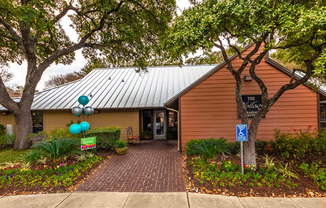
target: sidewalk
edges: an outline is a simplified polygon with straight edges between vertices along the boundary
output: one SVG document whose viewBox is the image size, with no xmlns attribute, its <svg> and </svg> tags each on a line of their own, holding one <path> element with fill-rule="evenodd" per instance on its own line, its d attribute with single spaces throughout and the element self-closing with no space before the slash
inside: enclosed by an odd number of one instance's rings
<svg viewBox="0 0 326 208">
<path fill-rule="evenodd" d="M 214 195 L 179 192 L 175 193 L 134 193 L 100 192 L 74 192 L 72 193 L 54 194 L 32 195 L 13 196 L 3 197 L 0 198 L 0 207 L 7 208 L 61 208 L 65 207 L 72 208 L 127 208 L 197 208 L 205 207 L 224 208 L 256 208 L 260 207 L 269 208 L 280 208 L 284 207 L 289 208 L 326 208 L 326 198 L 259 198 L 249 197 L 243 198 Z"/>
</svg>

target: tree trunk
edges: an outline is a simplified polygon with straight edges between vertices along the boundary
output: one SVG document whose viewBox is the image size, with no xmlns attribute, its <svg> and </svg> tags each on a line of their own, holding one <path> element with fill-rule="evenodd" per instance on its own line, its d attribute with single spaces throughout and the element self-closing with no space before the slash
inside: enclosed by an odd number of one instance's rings
<svg viewBox="0 0 326 208">
<path fill-rule="evenodd" d="M 255 146 L 256 138 L 258 127 L 258 125 L 254 127 L 255 126 L 251 126 L 253 124 L 251 124 L 248 132 L 248 140 L 247 142 L 243 142 L 244 152 L 244 164 L 252 166 L 252 165 L 256 165 L 256 155 Z"/>
<path fill-rule="evenodd" d="M 30 142 L 26 140 L 26 138 L 32 131 L 33 126 L 32 123 L 32 117 L 30 108 L 23 106 L 22 105 L 21 110 L 19 113 L 15 113 L 16 127 L 17 127 L 16 134 L 16 138 L 14 148 L 16 150 L 22 150 L 27 149 L 31 146 Z"/>
</svg>

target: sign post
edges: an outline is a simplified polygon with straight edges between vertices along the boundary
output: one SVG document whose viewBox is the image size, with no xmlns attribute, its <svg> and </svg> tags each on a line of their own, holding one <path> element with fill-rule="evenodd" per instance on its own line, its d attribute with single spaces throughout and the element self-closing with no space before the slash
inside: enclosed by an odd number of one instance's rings
<svg viewBox="0 0 326 208">
<path fill-rule="evenodd" d="M 241 169 L 242 175 L 244 175 L 244 171 L 243 158 L 243 141 L 248 141 L 248 137 L 247 124 L 237 124 L 236 127 L 236 141 L 240 141 L 241 145 Z"/>
</svg>

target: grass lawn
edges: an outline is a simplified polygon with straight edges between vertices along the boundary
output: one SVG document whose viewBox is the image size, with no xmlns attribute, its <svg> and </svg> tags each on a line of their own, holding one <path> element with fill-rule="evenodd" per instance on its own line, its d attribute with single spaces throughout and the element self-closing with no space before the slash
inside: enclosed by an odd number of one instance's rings
<svg viewBox="0 0 326 208">
<path fill-rule="evenodd" d="M 12 148 L 8 148 L 6 149 L 0 150 L 0 165 L 2 165 L 8 162 L 15 163 L 19 162 L 23 162 L 25 155 L 31 150 L 21 150 L 23 151 L 17 150 L 13 150 Z"/>
</svg>

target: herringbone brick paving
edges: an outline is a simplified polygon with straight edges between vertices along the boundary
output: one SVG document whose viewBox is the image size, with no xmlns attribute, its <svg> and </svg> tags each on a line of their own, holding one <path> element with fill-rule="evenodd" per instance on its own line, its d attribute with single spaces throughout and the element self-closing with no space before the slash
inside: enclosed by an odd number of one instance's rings
<svg viewBox="0 0 326 208">
<path fill-rule="evenodd" d="M 76 191 L 98 191 L 121 192 L 185 192 L 185 186 L 182 173 L 181 156 L 179 152 L 177 152 L 177 141 L 155 140 L 153 141 L 142 141 L 141 144 L 129 147 L 127 154 L 121 156 L 117 155 L 105 162 L 105 164 L 93 175 L 80 186 Z"/>
</svg>

